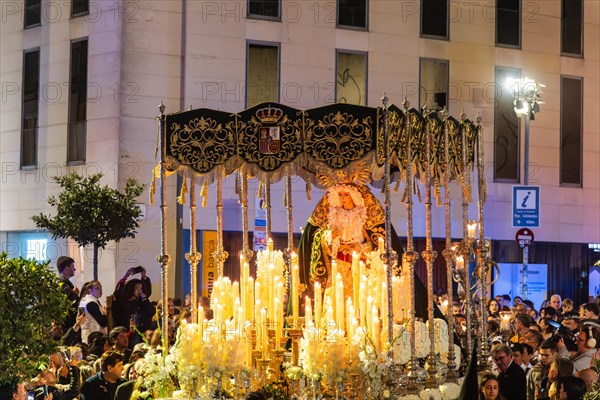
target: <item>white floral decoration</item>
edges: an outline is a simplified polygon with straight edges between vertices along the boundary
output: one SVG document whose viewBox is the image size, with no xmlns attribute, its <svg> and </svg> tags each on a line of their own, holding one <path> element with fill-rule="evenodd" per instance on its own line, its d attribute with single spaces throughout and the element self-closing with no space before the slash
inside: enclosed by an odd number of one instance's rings
<svg viewBox="0 0 600 400">
<path fill-rule="evenodd" d="M 419 396 L 421 400 L 442 400 L 442 396 L 439 390 L 434 388 L 432 389 L 425 389 L 420 392 Z"/>
<path fill-rule="evenodd" d="M 454 383 L 446 383 L 442 385 L 440 385 L 439 390 L 442 396 L 442 400 L 454 400 L 459 398 L 461 388 L 458 384 Z"/>
</svg>

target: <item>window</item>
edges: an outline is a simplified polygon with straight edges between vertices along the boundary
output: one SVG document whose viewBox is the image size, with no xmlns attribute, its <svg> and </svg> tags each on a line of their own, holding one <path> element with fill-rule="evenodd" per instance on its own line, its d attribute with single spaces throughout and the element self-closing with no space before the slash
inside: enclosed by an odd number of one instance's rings
<svg viewBox="0 0 600 400">
<path fill-rule="evenodd" d="M 367 11 L 368 9 L 367 0 L 338 0 L 337 5 L 337 25 L 343 27 L 362 28 L 367 29 Z"/>
<path fill-rule="evenodd" d="M 280 19 L 280 4 L 279 0 L 248 0 L 248 15 L 252 17 L 259 17 L 257 18 L 265 17 L 269 19 Z"/>
<path fill-rule="evenodd" d="M 496 0 L 496 44 L 501 46 L 520 47 L 521 31 L 521 4 L 520 0 Z"/>
<path fill-rule="evenodd" d="M 36 26 L 40 25 L 41 21 L 41 0 L 25 0 L 24 5 L 24 27 L 27 28 Z"/>
<path fill-rule="evenodd" d="M 583 0 L 562 0 L 561 38 L 561 51 L 563 54 L 581 56 L 583 52 L 582 40 L 583 36 Z"/>
<path fill-rule="evenodd" d="M 448 61 L 435 59 L 420 59 L 420 94 L 419 105 L 425 104 L 429 109 L 438 111 L 447 106 L 448 80 Z"/>
<path fill-rule="evenodd" d="M 81 40 L 71 43 L 71 50 L 70 82 L 69 105 L 69 119 L 67 149 L 67 163 L 81 163 L 85 162 L 86 146 L 86 125 L 87 103 L 87 75 L 88 53 L 88 40 Z"/>
<path fill-rule="evenodd" d="M 20 153 L 21 168 L 33 168 L 37 167 L 37 148 L 39 105 L 40 65 L 40 49 L 24 51 L 23 66 L 23 80 L 22 85 L 23 89 L 22 98 L 22 116 L 21 139 L 21 149 Z"/>
<path fill-rule="evenodd" d="M 72 0 L 72 4 L 71 15 L 73 17 L 81 16 L 90 14 L 89 13 L 89 0 Z"/>
<path fill-rule="evenodd" d="M 583 116 L 583 79 L 578 77 L 568 77 L 562 76 L 561 81 L 560 141 L 560 185 L 577 186 L 582 186 L 582 138 Z"/>
<path fill-rule="evenodd" d="M 361 52 L 350 52 L 338 50 L 337 57 L 336 97 L 336 101 L 340 103 L 344 103 L 367 106 L 367 53 Z"/>
<path fill-rule="evenodd" d="M 448 0 L 421 0 L 421 36 L 429 36 L 441 38 L 448 38 Z"/>
<path fill-rule="evenodd" d="M 514 182 L 518 182 L 520 178 L 520 162 L 519 145 L 520 141 L 519 130 L 519 121 L 514 110 L 514 99 L 510 89 L 506 85 L 507 78 L 520 79 L 520 70 L 516 69 L 500 68 L 496 68 L 495 90 L 494 123 L 494 180 L 499 181 Z"/>
<path fill-rule="evenodd" d="M 278 45 L 268 44 L 260 44 L 250 43 L 248 46 L 247 69 L 246 102 L 247 108 L 265 102 L 278 102 L 279 96 L 279 49 Z"/>
</svg>

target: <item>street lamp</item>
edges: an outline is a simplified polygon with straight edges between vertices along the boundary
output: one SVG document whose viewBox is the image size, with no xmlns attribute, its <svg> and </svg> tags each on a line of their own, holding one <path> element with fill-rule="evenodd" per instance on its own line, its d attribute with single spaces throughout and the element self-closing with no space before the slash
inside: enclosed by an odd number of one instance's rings
<svg viewBox="0 0 600 400">
<path fill-rule="evenodd" d="M 513 95 L 514 101 L 514 110 L 518 118 L 525 116 L 524 170 L 524 185 L 529 185 L 529 176 L 528 172 L 529 166 L 529 126 L 530 120 L 535 120 L 535 114 L 540 112 L 540 104 L 542 104 L 540 93 L 540 88 L 545 87 L 543 84 L 538 83 L 531 79 L 526 77 L 522 77 L 518 79 L 510 78 L 506 79 L 506 85 Z M 523 246 L 523 253 L 522 284 L 522 297 L 526 299 L 526 280 L 528 260 L 528 246 Z"/>
</svg>

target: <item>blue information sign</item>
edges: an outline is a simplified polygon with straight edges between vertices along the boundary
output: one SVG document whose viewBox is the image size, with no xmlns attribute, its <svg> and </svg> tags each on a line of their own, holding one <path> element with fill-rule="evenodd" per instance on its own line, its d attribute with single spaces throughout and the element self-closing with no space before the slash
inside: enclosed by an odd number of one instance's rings
<svg viewBox="0 0 600 400">
<path fill-rule="evenodd" d="M 531 228 L 540 226 L 539 220 L 540 208 L 540 186 L 513 186 L 512 205 L 513 223 L 513 227 L 527 227 Z"/>
</svg>

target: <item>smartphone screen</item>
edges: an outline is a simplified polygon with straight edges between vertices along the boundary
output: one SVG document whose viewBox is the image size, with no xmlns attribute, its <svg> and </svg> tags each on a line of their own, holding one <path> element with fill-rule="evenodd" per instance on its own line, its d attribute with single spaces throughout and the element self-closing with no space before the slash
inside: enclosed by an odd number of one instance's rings
<svg viewBox="0 0 600 400">
<path fill-rule="evenodd" d="M 85 308 L 83 307 L 79 307 L 78 310 L 78 314 L 80 315 L 85 313 Z"/>
</svg>

